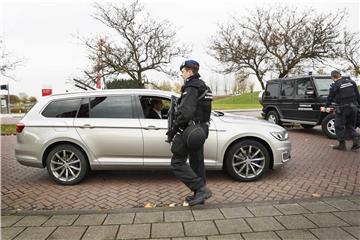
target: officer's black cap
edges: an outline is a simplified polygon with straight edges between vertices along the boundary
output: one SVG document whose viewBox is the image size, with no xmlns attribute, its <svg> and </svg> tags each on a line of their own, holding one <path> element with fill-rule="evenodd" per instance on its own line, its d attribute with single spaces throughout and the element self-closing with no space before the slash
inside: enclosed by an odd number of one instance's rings
<svg viewBox="0 0 360 240">
<path fill-rule="evenodd" d="M 183 62 L 180 67 L 180 72 L 184 67 L 188 67 L 190 68 L 195 66 L 195 67 L 199 68 L 199 63 L 197 61 L 193 60 L 187 60 Z"/>
<path fill-rule="evenodd" d="M 334 77 L 341 76 L 341 73 L 339 72 L 340 71 L 335 70 L 331 71 L 331 77 Z"/>
</svg>

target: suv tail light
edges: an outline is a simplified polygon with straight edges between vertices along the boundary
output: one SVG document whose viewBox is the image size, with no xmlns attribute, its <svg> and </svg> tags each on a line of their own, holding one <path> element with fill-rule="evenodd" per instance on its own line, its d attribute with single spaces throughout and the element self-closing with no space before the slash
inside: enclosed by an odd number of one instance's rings
<svg viewBox="0 0 360 240">
<path fill-rule="evenodd" d="M 320 107 L 320 112 L 325 112 L 330 113 L 334 111 L 334 108 L 330 107 Z"/>
<path fill-rule="evenodd" d="M 17 133 L 21 133 L 25 127 L 26 126 L 22 123 L 17 123 L 16 126 L 16 131 Z"/>
</svg>

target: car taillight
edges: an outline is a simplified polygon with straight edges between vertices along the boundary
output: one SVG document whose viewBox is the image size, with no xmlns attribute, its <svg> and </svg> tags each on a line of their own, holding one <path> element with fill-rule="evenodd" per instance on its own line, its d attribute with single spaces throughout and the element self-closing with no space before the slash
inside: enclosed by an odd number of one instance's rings
<svg viewBox="0 0 360 240">
<path fill-rule="evenodd" d="M 325 112 L 330 113 L 334 111 L 334 108 L 330 107 L 320 107 L 320 112 Z"/>
<path fill-rule="evenodd" d="M 26 126 L 22 123 L 17 123 L 16 127 L 16 131 L 17 133 L 21 133 L 25 127 Z"/>
</svg>

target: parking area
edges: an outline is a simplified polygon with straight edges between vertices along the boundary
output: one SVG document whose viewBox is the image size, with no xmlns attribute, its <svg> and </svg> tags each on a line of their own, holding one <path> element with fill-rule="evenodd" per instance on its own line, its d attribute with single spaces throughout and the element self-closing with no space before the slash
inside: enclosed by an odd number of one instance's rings
<svg viewBox="0 0 360 240">
<path fill-rule="evenodd" d="M 172 203 L 181 204 L 185 196 L 190 193 L 188 189 L 174 177 L 170 171 L 107 171 L 93 172 L 83 181 L 79 184 L 74 186 L 61 186 L 51 181 L 45 169 L 37 169 L 23 166 L 16 162 L 14 155 L 15 136 L 1 136 L 1 143 L 1 196 L 1 210 L 30 210 L 49 209 L 53 210 L 68 209 L 109 209 L 141 207 L 146 203 L 155 203 L 159 206 L 166 206 Z M 360 189 L 360 156 L 360 152 L 339 152 L 332 150 L 330 145 L 337 142 L 324 137 L 319 128 L 305 130 L 301 128 L 289 128 L 289 137 L 293 144 L 292 159 L 284 168 L 271 171 L 258 181 L 247 183 L 234 181 L 222 171 L 211 171 L 207 173 L 209 187 L 213 190 L 214 195 L 207 203 L 213 204 L 220 203 L 229 203 L 250 202 L 268 200 L 298 199 L 303 198 L 360 195 Z"/>
</svg>

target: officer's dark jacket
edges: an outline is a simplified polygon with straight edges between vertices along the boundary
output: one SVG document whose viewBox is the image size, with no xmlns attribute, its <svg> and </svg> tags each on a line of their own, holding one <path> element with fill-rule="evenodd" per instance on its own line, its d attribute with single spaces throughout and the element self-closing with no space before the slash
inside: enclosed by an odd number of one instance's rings
<svg viewBox="0 0 360 240">
<path fill-rule="evenodd" d="M 199 79 L 200 75 L 199 74 L 195 74 L 189 78 L 181 88 L 181 96 L 179 100 L 179 104 L 177 109 L 175 121 L 175 126 L 181 127 L 185 127 L 190 121 L 201 122 L 207 122 L 210 120 L 211 110 L 211 106 L 212 96 L 211 91 L 206 85 L 203 80 Z M 200 100 L 199 98 L 200 96 L 203 96 Z M 208 92 L 204 95 L 205 91 Z"/>
<path fill-rule="evenodd" d="M 360 105 L 360 97 L 358 89 L 355 82 L 350 79 L 344 78 L 343 78 L 336 81 L 332 84 L 330 88 L 328 98 L 327 96 L 326 106 L 330 106 L 331 102 L 335 102 L 336 104 L 341 106 L 342 105 L 352 103 Z"/>
</svg>

